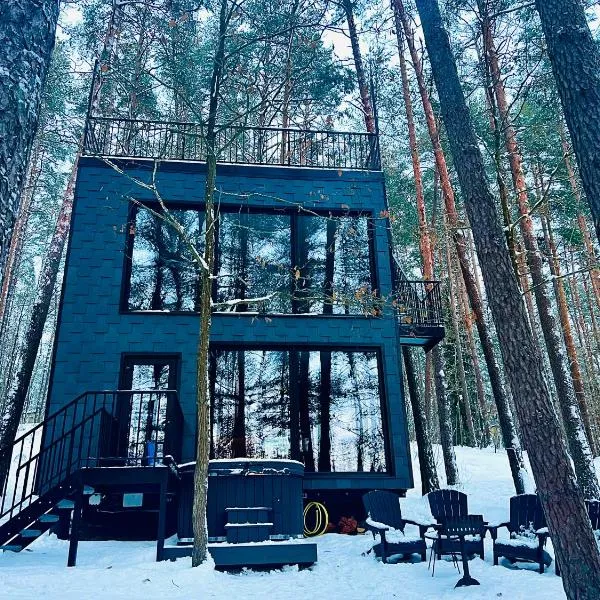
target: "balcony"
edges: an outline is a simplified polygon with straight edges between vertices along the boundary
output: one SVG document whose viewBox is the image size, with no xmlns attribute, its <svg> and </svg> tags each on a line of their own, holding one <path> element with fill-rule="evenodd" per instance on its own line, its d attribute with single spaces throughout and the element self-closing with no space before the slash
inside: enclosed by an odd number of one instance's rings
<svg viewBox="0 0 600 600">
<path fill-rule="evenodd" d="M 241 126 L 218 127 L 217 137 L 218 161 L 222 163 L 252 165 L 267 165 L 327 169 L 347 169 L 369 171 L 381 171 L 381 165 L 377 135 L 363 132 L 345 132 L 326 130 L 310 130 Z M 136 158 L 206 162 L 205 125 L 197 123 L 135 120 L 131 119 L 89 116 L 86 125 L 83 155 L 118 158 Z"/>
<path fill-rule="evenodd" d="M 409 280 L 395 259 L 394 261 L 394 288 L 393 301 L 397 316 L 397 320 L 402 343 L 423 346 L 428 350 L 437 344 L 444 336 L 444 326 L 440 281 L 416 280 Z"/>
</svg>

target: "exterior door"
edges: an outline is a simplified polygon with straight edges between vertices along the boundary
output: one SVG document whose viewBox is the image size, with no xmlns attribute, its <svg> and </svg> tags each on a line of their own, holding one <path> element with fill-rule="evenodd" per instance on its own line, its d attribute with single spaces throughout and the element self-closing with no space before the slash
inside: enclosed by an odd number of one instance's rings
<svg viewBox="0 0 600 600">
<path fill-rule="evenodd" d="M 142 355 L 138 356 L 125 356 L 122 365 L 120 388 L 121 392 L 119 400 L 120 404 L 119 413 L 122 448 L 129 464 L 147 465 L 151 466 L 164 457 L 169 433 L 169 425 L 172 421 L 173 409 L 176 402 L 178 359 L 172 356 Z"/>
</svg>

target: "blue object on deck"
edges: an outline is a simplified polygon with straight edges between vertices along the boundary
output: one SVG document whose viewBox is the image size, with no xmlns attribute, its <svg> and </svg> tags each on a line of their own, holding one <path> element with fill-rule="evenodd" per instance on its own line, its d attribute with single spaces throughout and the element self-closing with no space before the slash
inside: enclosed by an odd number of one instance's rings
<svg viewBox="0 0 600 600">
<path fill-rule="evenodd" d="M 149 439 L 146 443 L 146 447 L 147 465 L 150 466 L 154 466 L 156 461 L 156 442 Z"/>
</svg>

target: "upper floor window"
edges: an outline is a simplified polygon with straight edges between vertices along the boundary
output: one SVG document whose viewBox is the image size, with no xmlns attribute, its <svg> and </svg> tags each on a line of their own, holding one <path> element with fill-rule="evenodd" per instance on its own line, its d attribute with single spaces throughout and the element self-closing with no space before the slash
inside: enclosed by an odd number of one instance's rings
<svg viewBox="0 0 600 600">
<path fill-rule="evenodd" d="M 260 311 L 269 313 L 352 314 L 371 314 L 374 289 L 372 274 L 370 220 L 366 215 L 317 215 L 293 212 L 255 212 L 245 209 L 236 211 L 221 210 L 217 223 L 214 299 L 216 311 Z M 203 211 L 196 209 L 171 209 L 170 213 L 183 227 L 183 236 L 162 218 L 158 208 L 136 205 L 129 232 L 128 257 L 125 282 L 126 309 L 133 311 L 157 311 L 194 312 L 199 310 L 199 275 L 189 247 L 190 242 L 202 253 L 205 233 Z"/>
<path fill-rule="evenodd" d="M 132 226 L 129 230 L 131 239 L 130 250 L 130 271 L 127 304 L 128 310 L 157 311 L 198 311 L 197 299 L 199 294 L 198 279 L 190 251 L 182 236 L 158 214 L 143 207 L 137 208 Z M 203 247 L 204 231 L 204 214 L 196 210 L 171 210 L 172 215 L 182 224 L 187 238 L 199 248 Z"/>
<path fill-rule="evenodd" d="M 223 308 L 218 303 L 240 300 L 250 300 L 252 304 L 240 303 L 235 306 L 235 310 L 256 310 L 258 306 L 267 306 L 270 313 L 291 313 L 291 296 L 290 292 L 291 270 L 291 220 L 289 215 L 241 212 L 221 213 L 219 218 L 217 262 L 217 311 Z M 264 299 L 256 304 L 257 299 Z"/>
</svg>

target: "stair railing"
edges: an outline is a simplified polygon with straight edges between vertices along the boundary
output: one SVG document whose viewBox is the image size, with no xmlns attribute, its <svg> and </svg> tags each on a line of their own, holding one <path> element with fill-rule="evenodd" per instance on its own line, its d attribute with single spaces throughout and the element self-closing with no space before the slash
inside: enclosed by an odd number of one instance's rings
<svg viewBox="0 0 600 600">
<path fill-rule="evenodd" d="M 15 439 L 13 444 L 0 450 L 0 468 L 4 474 L 0 488 L 0 525 L 33 503 L 39 497 L 59 485 L 68 485 L 71 478 L 79 469 L 89 467 L 136 465 L 151 467 L 161 465 L 167 454 L 178 462 L 180 458 L 183 417 L 176 390 L 120 390 L 90 392 L 82 394 Z"/>
</svg>

